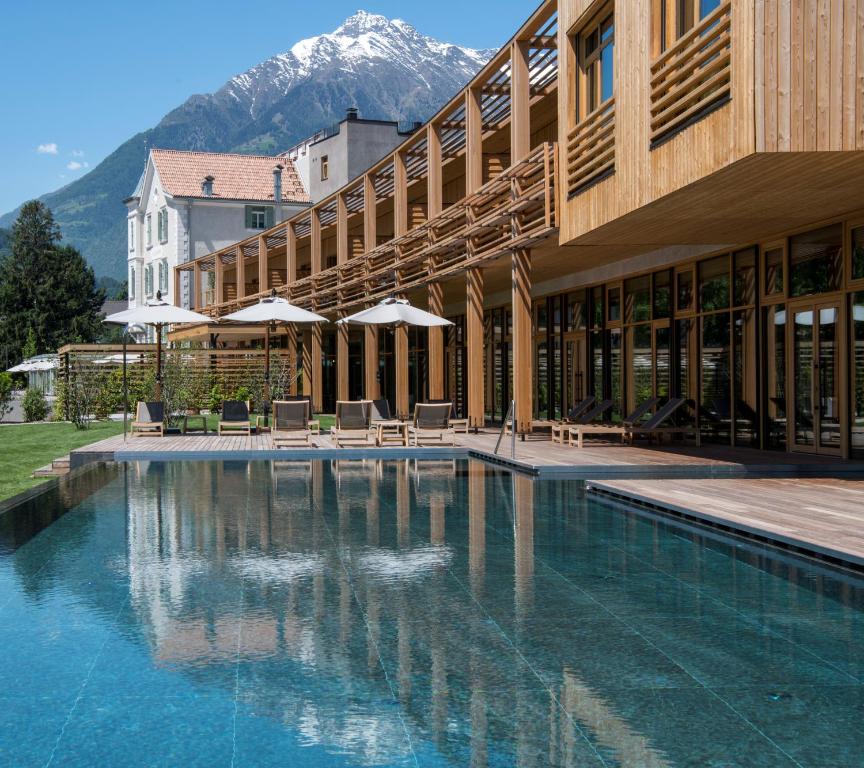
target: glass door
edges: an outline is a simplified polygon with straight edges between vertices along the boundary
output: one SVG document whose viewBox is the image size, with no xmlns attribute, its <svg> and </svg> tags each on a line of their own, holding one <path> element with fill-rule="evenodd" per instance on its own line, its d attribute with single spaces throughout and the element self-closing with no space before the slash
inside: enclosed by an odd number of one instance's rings
<svg viewBox="0 0 864 768">
<path fill-rule="evenodd" d="M 842 340 L 840 321 L 840 301 L 803 305 L 797 304 L 791 306 L 792 364 L 793 405 L 792 416 L 793 445 L 795 450 L 822 453 L 840 453 L 842 448 L 840 406 L 840 359 Z"/>
</svg>

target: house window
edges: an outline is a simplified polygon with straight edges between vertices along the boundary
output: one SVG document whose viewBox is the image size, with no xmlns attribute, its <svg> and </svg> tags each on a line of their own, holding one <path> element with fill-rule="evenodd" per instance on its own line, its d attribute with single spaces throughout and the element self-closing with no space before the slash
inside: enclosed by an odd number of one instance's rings
<svg viewBox="0 0 864 768">
<path fill-rule="evenodd" d="M 130 300 L 134 300 L 136 295 L 136 271 L 134 267 L 130 267 L 128 289 L 128 296 Z"/>
<path fill-rule="evenodd" d="M 577 37 L 577 52 L 579 63 L 577 70 L 579 81 L 577 88 L 578 98 L 578 119 L 582 120 L 606 103 L 614 95 L 614 16 L 611 5 L 606 5 Z"/>
<path fill-rule="evenodd" d="M 321 157 L 321 181 L 326 181 L 329 177 L 329 158 L 326 154 Z"/>
<path fill-rule="evenodd" d="M 247 229 L 263 230 L 273 226 L 274 220 L 274 210 L 272 206 L 245 206 L 245 225 Z"/>
<path fill-rule="evenodd" d="M 157 217 L 157 224 L 159 243 L 165 243 L 168 239 L 168 215 L 167 208 L 164 207 L 159 210 Z"/>
<path fill-rule="evenodd" d="M 144 276 L 144 283 L 145 295 L 148 297 L 152 297 L 154 292 L 153 277 L 153 265 L 150 264 L 145 267 Z"/>
<path fill-rule="evenodd" d="M 152 215 L 148 213 L 146 216 L 146 231 L 147 247 L 152 246 Z"/>
<path fill-rule="evenodd" d="M 129 249 L 130 251 L 134 251 L 135 247 L 135 229 L 134 220 L 129 220 L 129 235 L 128 233 Z"/>
</svg>

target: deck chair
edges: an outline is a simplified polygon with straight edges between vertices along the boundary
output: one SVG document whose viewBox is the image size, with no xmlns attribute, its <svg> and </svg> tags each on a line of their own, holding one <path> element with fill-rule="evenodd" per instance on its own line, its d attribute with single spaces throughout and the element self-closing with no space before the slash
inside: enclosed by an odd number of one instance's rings
<svg viewBox="0 0 864 768">
<path fill-rule="evenodd" d="M 664 406 L 659 409 L 651 418 L 641 424 L 628 426 L 628 436 L 631 442 L 636 435 L 646 435 L 650 439 L 657 438 L 659 443 L 666 436 L 680 435 L 693 437 L 697 447 L 701 445 L 701 435 L 698 427 L 669 425 L 665 424 L 686 401 L 682 398 L 670 398 Z"/>
<path fill-rule="evenodd" d="M 437 404 L 450 403 L 451 407 L 449 422 L 454 431 L 462 431 L 467 435 L 469 431 L 469 424 L 467 418 L 459 418 L 456 413 L 455 404 L 450 401 L 441 399 L 427 399 L 425 403 L 432 404 Z"/>
<path fill-rule="evenodd" d="M 371 419 L 372 401 L 337 401 L 336 406 L 335 424 L 331 429 L 331 434 L 334 444 L 338 447 L 343 447 L 347 445 L 362 445 L 375 446 L 377 442 L 377 432 L 372 428 Z"/>
<path fill-rule="evenodd" d="M 313 414 L 310 395 L 284 395 L 280 400 L 280 402 L 306 402 L 309 406 L 309 416 L 308 425 L 313 435 L 320 435 L 320 420 L 318 419 L 312 418 Z"/>
<path fill-rule="evenodd" d="M 136 415 L 131 427 L 131 433 L 133 436 L 138 435 L 153 435 L 164 436 L 164 425 L 165 407 L 163 402 L 148 402 L 138 401 L 136 408 Z"/>
<path fill-rule="evenodd" d="M 652 408 L 656 407 L 660 400 L 659 398 L 649 398 L 638 406 L 634 411 L 627 415 L 621 424 L 594 424 L 588 423 L 570 427 L 568 431 L 569 437 L 569 444 L 573 446 L 573 438 L 576 437 L 576 443 L 579 448 L 583 448 L 583 439 L 585 435 L 595 434 L 620 435 L 622 442 L 626 441 L 631 434 L 629 430 L 640 422 Z"/>
<path fill-rule="evenodd" d="M 220 420 L 218 423 L 218 435 L 221 436 L 225 433 L 237 433 L 251 435 L 251 428 L 248 402 L 240 401 L 224 401 L 222 405 L 222 411 Z"/>
<path fill-rule="evenodd" d="M 567 432 L 568 425 L 576 423 L 580 416 L 584 413 L 594 404 L 596 399 L 594 395 L 589 395 L 571 409 L 563 420 L 557 422 L 552 425 L 552 442 L 564 443 Z"/>
<path fill-rule="evenodd" d="M 371 400 L 371 419 L 373 423 L 381 421 L 389 421 L 394 420 L 390 410 L 389 401 L 385 398 L 377 399 Z"/>
<path fill-rule="evenodd" d="M 416 448 L 422 442 L 432 441 L 443 445 L 448 439 L 450 444 L 455 446 L 455 430 L 450 423 L 450 415 L 452 408 L 452 403 L 447 402 L 443 403 L 416 403 L 415 408 L 413 422 L 409 429 L 409 438 Z"/>
<path fill-rule="evenodd" d="M 273 443 L 276 448 L 286 447 L 298 443 L 308 446 L 312 432 L 309 425 L 310 407 L 310 400 L 297 400 L 295 401 L 277 401 L 273 402 L 274 410 L 274 417 L 272 431 Z"/>
</svg>

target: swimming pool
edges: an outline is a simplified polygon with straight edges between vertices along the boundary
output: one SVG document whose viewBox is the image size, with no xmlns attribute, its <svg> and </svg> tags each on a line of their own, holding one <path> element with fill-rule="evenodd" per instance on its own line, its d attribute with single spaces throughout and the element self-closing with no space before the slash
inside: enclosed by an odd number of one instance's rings
<svg viewBox="0 0 864 768">
<path fill-rule="evenodd" d="M 0 516 L 0 765 L 30 766 L 354 766 L 858 766 L 864 763 L 864 592 L 860 580 L 814 563 L 592 497 L 576 481 L 536 480 L 470 461 L 129 463 L 86 471 L 62 488 Z"/>
</svg>

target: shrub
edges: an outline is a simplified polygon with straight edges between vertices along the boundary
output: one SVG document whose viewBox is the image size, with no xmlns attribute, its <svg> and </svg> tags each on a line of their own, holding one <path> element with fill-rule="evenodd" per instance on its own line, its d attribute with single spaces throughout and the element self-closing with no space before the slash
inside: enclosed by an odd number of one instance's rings
<svg viewBox="0 0 864 768">
<path fill-rule="evenodd" d="M 13 383 L 12 376 L 8 373 L 4 372 L 0 372 L 0 422 L 12 411 L 13 391 Z"/>
<path fill-rule="evenodd" d="M 35 388 L 31 388 L 26 391 L 22 405 L 26 422 L 31 422 L 44 421 L 48 413 L 48 404 L 42 391 Z"/>
</svg>

